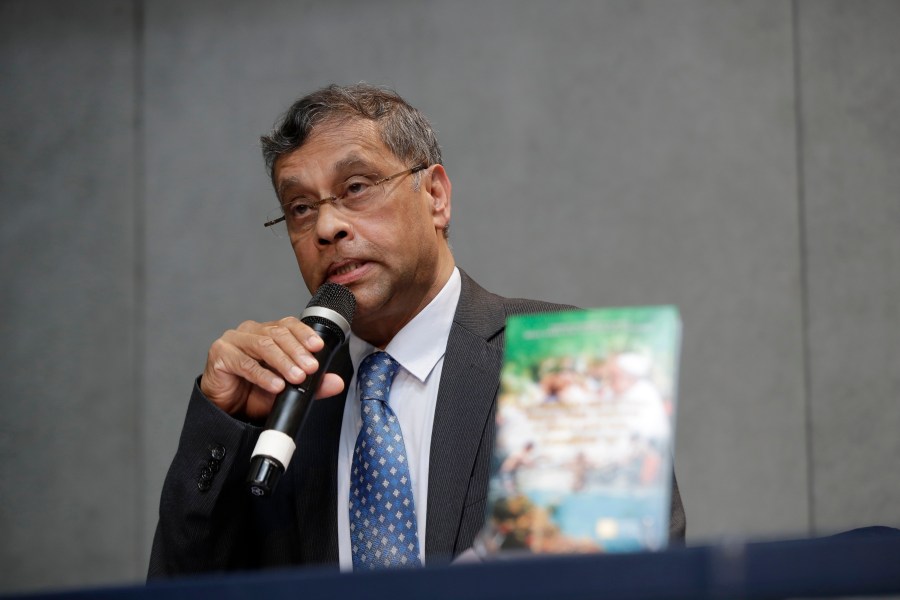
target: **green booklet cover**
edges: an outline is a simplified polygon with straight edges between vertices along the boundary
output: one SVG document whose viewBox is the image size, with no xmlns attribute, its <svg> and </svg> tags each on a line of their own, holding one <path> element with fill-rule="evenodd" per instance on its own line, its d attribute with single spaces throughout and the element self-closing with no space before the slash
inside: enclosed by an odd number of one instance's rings
<svg viewBox="0 0 900 600">
<path fill-rule="evenodd" d="M 678 310 L 669 306 L 581 310 L 511 317 L 507 322 L 505 356 L 496 416 L 497 428 L 493 473 L 489 489 L 486 525 L 478 540 L 483 553 L 527 552 L 536 553 L 614 552 L 658 549 L 665 546 L 668 536 L 680 329 Z"/>
</svg>

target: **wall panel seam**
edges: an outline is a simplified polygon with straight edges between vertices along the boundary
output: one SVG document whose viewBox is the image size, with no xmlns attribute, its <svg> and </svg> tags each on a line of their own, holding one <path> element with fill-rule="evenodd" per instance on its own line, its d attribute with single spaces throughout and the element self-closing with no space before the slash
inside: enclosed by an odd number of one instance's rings
<svg viewBox="0 0 900 600">
<path fill-rule="evenodd" d="M 791 19 L 794 101 L 795 167 L 798 231 L 799 278 L 802 346 L 802 371 L 806 453 L 807 516 L 807 527 L 809 534 L 816 534 L 814 479 L 815 475 L 814 460 L 814 435 L 811 392 L 811 376 L 810 317 L 807 228 L 806 215 L 806 193 L 804 159 L 804 142 L 802 76 L 800 30 L 800 11 L 799 0 L 791 0 Z"/>
<path fill-rule="evenodd" d="M 146 150 L 144 110 L 145 106 L 144 65 L 145 61 L 144 10 L 143 0 L 133 0 L 132 10 L 133 44 L 133 173 L 134 179 L 133 198 L 133 237 L 134 241 L 133 258 L 134 262 L 133 279 L 134 306 L 133 339 L 133 385 L 135 461 L 134 477 L 135 493 L 134 545 L 133 549 L 134 573 L 140 576 L 144 571 L 142 564 L 145 550 L 144 519 L 146 503 L 146 484 L 147 470 L 144 428 L 146 422 L 144 373 L 146 334 L 146 224 L 145 195 L 146 183 L 145 170 Z"/>
</svg>

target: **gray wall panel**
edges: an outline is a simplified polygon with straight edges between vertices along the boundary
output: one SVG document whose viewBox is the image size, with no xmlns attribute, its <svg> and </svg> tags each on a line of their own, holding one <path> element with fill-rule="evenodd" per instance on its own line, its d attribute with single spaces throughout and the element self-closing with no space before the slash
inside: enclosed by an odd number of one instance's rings
<svg viewBox="0 0 900 600">
<path fill-rule="evenodd" d="M 0 425 L 0 590 L 131 580 L 136 574 L 138 482 L 135 430 L 134 336 L 133 167 L 133 22 L 130 3 L 96 1 L 73 4 L 23 1 L 0 3 L 0 109 L 3 144 L 0 148 L 0 257 L 2 336 L 0 359 L 4 412 Z"/>
<path fill-rule="evenodd" d="M 900 104 L 896 101 L 900 94 L 900 3 L 885 1 L 860 3 L 806 2 L 800 4 L 803 116 L 808 246 L 812 443 L 814 459 L 814 513 L 817 530 L 826 531 L 875 524 L 900 526 L 900 478 L 896 477 L 900 443 L 900 247 Z"/>
</svg>

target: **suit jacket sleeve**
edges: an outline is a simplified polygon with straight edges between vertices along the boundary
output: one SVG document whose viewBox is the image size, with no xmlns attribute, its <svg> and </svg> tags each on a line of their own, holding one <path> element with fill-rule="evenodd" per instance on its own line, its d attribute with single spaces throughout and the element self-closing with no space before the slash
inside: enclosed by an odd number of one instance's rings
<svg viewBox="0 0 900 600">
<path fill-rule="evenodd" d="M 230 417 L 206 399 L 195 382 L 177 452 L 166 477 L 160 501 L 159 520 L 152 547 L 148 578 L 203 572 L 243 569 L 253 567 L 249 521 L 251 499 L 244 483 L 250 453 L 261 430 Z"/>
</svg>

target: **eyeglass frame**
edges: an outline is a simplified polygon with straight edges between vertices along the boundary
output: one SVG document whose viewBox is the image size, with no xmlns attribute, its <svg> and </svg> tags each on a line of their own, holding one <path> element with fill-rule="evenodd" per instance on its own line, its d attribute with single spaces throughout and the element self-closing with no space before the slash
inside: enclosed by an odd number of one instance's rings
<svg viewBox="0 0 900 600">
<path fill-rule="evenodd" d="M 379 186 L 397 178 L 417 173 L 427 169 L 431 166 L 425 163 L 421 163 L 413 167 L 392 175 L 380 179 L 372 183 L 373 187 Z M 327 203 L 333 204 L 347 195 L 346 191 L 342 197 L 332 196 L 312 201 L 316 210 L 324 204 Z M 265 228 L 271 227 L 287 220 L 287 216 L 284 214 L 263 224 Z M 279 204 L 283 214 L 285 208 L 286 204 Z"/>
</svg>

